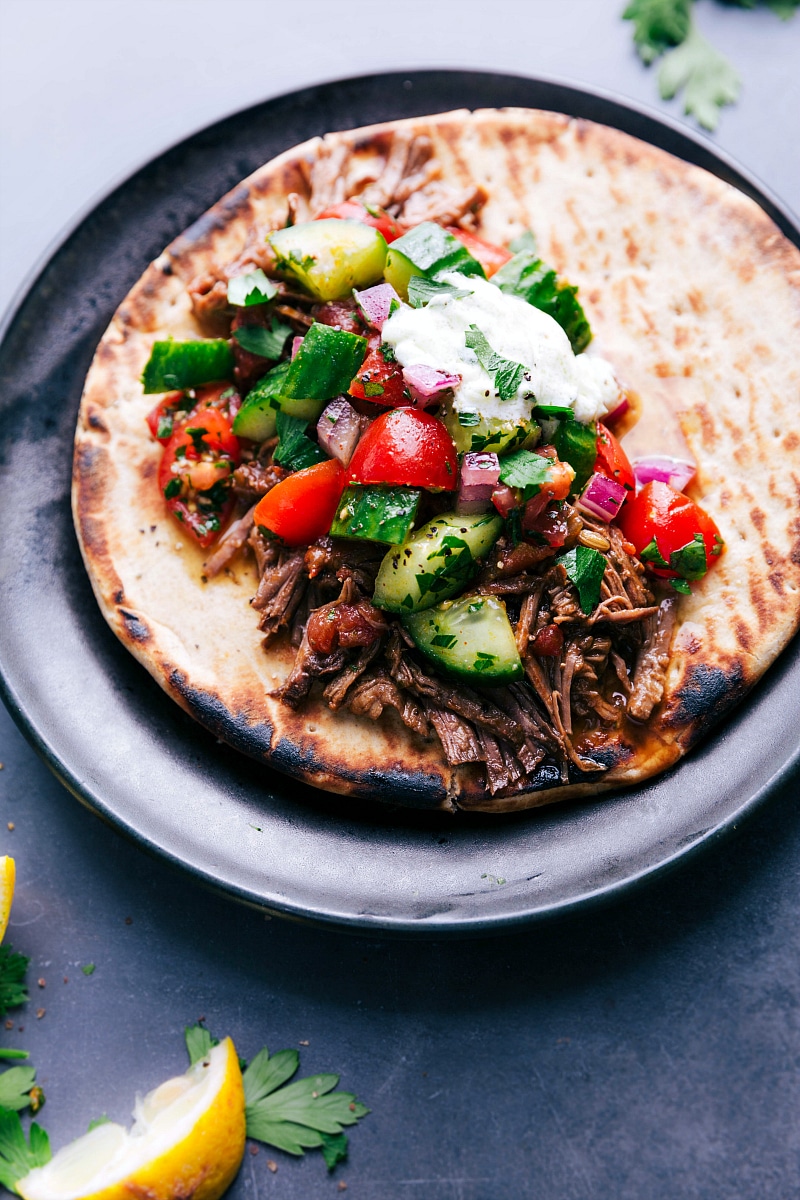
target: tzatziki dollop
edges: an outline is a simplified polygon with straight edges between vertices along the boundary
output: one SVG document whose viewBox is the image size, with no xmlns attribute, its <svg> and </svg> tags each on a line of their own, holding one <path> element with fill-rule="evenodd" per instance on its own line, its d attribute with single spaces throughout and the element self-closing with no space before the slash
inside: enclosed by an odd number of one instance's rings
<svg viewBox="0 0 800 1200">
<path fill-rule="evenodd" d="M 611 412 L 620 403 L 620 388 L 609 363 L 596 356 L 574 355 L 567 335 L 553 318 L 518 297 L 508 295 L 486 280 L 449 272 L 442 281 L 469 295 L 441 295 L 419 308 L 402 305 L 383 323 L 382 340 L 391 346 L 401 367 L 424 365 L 461 376 L 461 384 L 455 389 L 452 405 L 456 414 L 478 414 L 487 421 L 528 422 L 536 404 L 571 408 L 577 420 L 586 424 Z M 482 333 L 496 355 L 526 368 L 515 395 L 502 400 L 493 378 L 466 343 L 466 335 L 473 325 Z"/>
</svg>

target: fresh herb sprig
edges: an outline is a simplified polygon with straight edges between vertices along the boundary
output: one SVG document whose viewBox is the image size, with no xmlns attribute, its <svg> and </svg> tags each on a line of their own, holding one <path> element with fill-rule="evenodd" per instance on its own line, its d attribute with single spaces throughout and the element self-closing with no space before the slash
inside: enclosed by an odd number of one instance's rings
<svg viewBox="0 0 800 1200">
<path fill-rule="evenodd" d="M 0 1106 L 0 1184 L 16 1194 L 16 1184 L 35 1168 L 46 1165 L 52 1156 L 48 1135 L 37 1123 L 31 1123 L 29 1139 L 26 1139 L 18 1112 Z"/>
<path fill-rule="evenodd" d="M 14 952 L 10 945 L 0 945 L 0 1018 L 4 1017 L 9 1009 L 20 1006 L 28 1000 L 28 992 L 25 983 L 25 974 L 30 960 L 19 952 Z"/>
<path fill-rule="evenodd" d="M 299 1053 L 288 1048 L 271 1055 L 265 1046 L 243 1071 L 246 1106 L 246 1136 L 296 1156 L 302 1156 L 306 1149 L 320 1148 L 329 1171 L 346 1158 L 348 1145 L 344 1127 L 354 1125 L 370 1111 L 353 1094 L 334 1090 L 339 1082 L 339 1075 L 324 1074 L 288 1082 L 299 1068 Z M 204 1057 L 218 1041 L 202 1026 L 194 1025 L 184 1030 L 187 1049 L 192 1064 Z"/>
<path fill-rule="evenodd" d="M 694 116 L 700 126 L 710 131 L 717 129 L 721 107 L 737 102 L 741 87 L 741 79 L 732 64 L 701 35 L 695 24 L 692 11 L 693 0 L 631 0 L 622 14 L 623 19 L 632 21 L 634 26 L 633 40 L 640 58 L 647 66 L 664 55 L 658 74 L 658 86 L 662 99 L 671 99 L 682 91 L 685 114 Z M 763 0 L 767 7 L 784 20 L 789 19 L 800 6 L 800 0 Z M 723 0 L 727 4 L 747 9 L 756 8 L 759 0 Z"/>
</svg>

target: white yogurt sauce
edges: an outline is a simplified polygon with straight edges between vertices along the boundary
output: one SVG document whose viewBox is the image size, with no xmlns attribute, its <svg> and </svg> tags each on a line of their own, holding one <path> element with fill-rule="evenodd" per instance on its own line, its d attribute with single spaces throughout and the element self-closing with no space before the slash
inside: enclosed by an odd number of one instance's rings
<svg viewBox="0 0 800 1200">
<path fill-rule="evenodd" d="M 441 296 L 418 309 L 403 304 L 383 325 L 382 339 L 392 347 L 400 366 L 425 365 L 461 376 L 462 383 L 454 391 L 453 407 L 456 413 L 476 412 L 488 420 L 518 421 L 529 420 L 535 404 L 571 407 L 577 420 L 586 424 L 611 412 L 620 402 L 620 389 L 610 365 L 600 357 L 573 354 L 567 335 L 553 318 L 518 297 L 508 295 L 486 280 L 449 272 L 442 280 L 460 289 L 470 289 L 466 297 Z M 471 325 L 476 325 L 497 355 L 523 365 L 526 371 L 515 396 L 502 401 L 490 375 L 480 363 L 475 352 L 466 346 L 465 336 Z"/>
</svg>

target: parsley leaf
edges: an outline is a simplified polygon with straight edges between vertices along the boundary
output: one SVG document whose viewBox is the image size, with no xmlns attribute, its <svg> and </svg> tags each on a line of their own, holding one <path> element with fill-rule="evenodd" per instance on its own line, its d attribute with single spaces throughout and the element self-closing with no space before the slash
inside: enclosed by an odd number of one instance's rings
<svg viewBox="0 0 800 1200">
<path fill-rule="evenodd" d="M 681 44 L 688 36 L 691 20 L 691 0 L 632 0 L 623 13 L 623 19 L 634 21 L 634 43 L 643 62 L 649 65 L 669 47 Z"/>
<path fill-rule="evenodd" d="M 668 54 L 661 65 L 658 78 L 660 94 L 663 99 L 671 99 L 684 88 L 684 110 L 686 114 L 693 114 L 701 126 L 710 131 L 717 128 L 720 107 L 738 100 L 741 82 L 740 78 L 728 60 L 721 54 L 693 26 L 681 45 Z"/>
<path fill-rule="evenodd" d="M 574 353 L 579 354 L 585 350 L 592 338 L 591 328 L 577 296 L 578 288 L 560 280 L 556 272 L 539 258 L 535 251 L 522 249 L 492 276 L 492 282 L 507 294 L 518 296 L 556 320 L 568 337 Z"/>
<path fill-rule="evenodd" d="M 702 533 L 696 533 L 690 542 L 671 553 L 669 564 L 670 568 L 675 571 L 683 578 L 689 580 L 695 580 L 703 577 L 707 571 L 707 562 L 704 539 Z"/>
<path fill-rule="evenodd" d="M 305 1149 L 323 1145 L 322 1134 L 337 1135 L 343 1134 L 343 1126 L 353 1125 L 370 1111 L 350 1093 L 334 1091 L 339 1081 L 339 1075 L 323 1074 L 302 1079 L 284 1086 L 272 1085 L 268 1094 L 264 1094 L 264 1076 L 269 1070 L 269 1052 L 264 1048 L 244 1074 L 247 1101 L 246 1116 L 248 1136 L 268 1143 L 295 1155 L 301 1155 Z M 278 1075 L 287 1078 L 288 1061 L 284 1061 Z M 285 1051 L 275 1058 L 294 1053 Z M 250 1095 L 258 1095 L 258 1100 L 251 1100 Z M 252 1082 L 248 1088 L 248 1076 Z"/>
<path fill-rule="evenodd" d="M 28 992 L 24 982 L 25 973 L 29 963 L 29 959 L 21 954 L 13 951 L 10 946 L 0 946 L 0 1017 L 4 1016 L 9 1009 L 19 1006 L 28 1000 Z"/>
<path fill-rule="evenodd" d="M 48 1134 L 34 1122 L 30 1127 L 29 1142 L 25 1137 L 19 1116 L 16 1112 L 0 1107 L 0 1183 L 10 1191 L 16 1191 L 16 1183 L 27 1175 L 33 1168 L 46 1165 L 50 1161 L 51 1153 Z"/>
<path fill-rule="evenodd" d="M 184 1033 L 187 1051 L 192 1065 L 206 1057 L 212 1048 L 218 1044 L 218 1039 L 214 1038 L 201 1024 L 196 1025 L 185 1028 Z"/>
<path fill-rule="evenodd" d="M 270 330 L 254 325 L 246 325 L 235 330 L 233 335 L 237 343 L 245 350 L 255 355 L 268 359 L 278 359 L 283 352 L 287 340 L 293 331 L 289 325 L 280 322 L 277 318 L 273 318 Z"/>
<path fill-rule="evenodd" d="M 800 0 L 766 0 L 767 7 L 783 20 L 789 20 L 800 7 Z"/>
<path fill-rule="evenodd" d="M 569 579 L 577 589 L 581 610 L 586 614 L 591 613 L 597 606 L 600 600 L 600 589 L 606 566 L 606 559 L 600 551 L 580 544 L 571 550 L 557 557 L 554 562 L 563 566 Z"/>
<path fill-rule="evenodd" d="M 466 346 L 474 351 L 484 369 L 492 375 L 501 400 L 509 400 L 515 396 L 522 382 L 526 369 L 523 364 L 506 359 L 494 352 L 483 333 L 476 325 L 472 324 L 465 335 Z"/>
<path fill-rule="evenodd" d="M 501 460 L 500 481 L 509 486 L 523 490 L 523 499 L 526 501 L 539 492 L 549 477 L 551 465 L 551 460 L 527 450 L 520 450 Z"/>
<path fill-rule="evenodd" d="M 0 1047 L 0 1059 L 11 1060 L 9 1059 L 24 1060 L 29 1059 L 29 1051 L 21 1050 L 10 1048 Z"/>
<path fill-rule="evenodd" d="M 231 278 L 228 283 L 227 294 L 228 301 L 232 306 L 247 307 L 267 302 L 276 296 L 279 288 L 259 269 Z"/>
<path fill-rule="evenodd" d="M 677 592 L 681 594 L 690 595 L 691 593 L 691 588 L 685 579 L 675 578 L 668 581 L 671 587 Z"/>
<path fill-rule="evenodd" d="M 30 1067 L 13 1067 L 0 1074 L 0 1108 L 18 1111 L 28 1107 L 30 1100 L 29 1092 L 35 1085 L 35 1069 Z"/>
<path fill-rule="evenodd" d="M 280 410 L 276 416 L 276 425 L 279 442 L 273 454 L 274 461 L 293 470 L 299 470 L 326 460 L 326 456 L 317 443 L 308 438 L 305 432 L 309 422 L 303 418 L 293 417 Z"/>
<path fill-rule="evenodd" d="M 422 276 L 414 276 L 410 278 L 408 285 L 408 300 L 410 305 L 415 308 L 421 308 L 437 297 L 463 298 L 473 294 L 469 289 L 459 288 L 449 284 L 432 280 Z"/>
</svg>

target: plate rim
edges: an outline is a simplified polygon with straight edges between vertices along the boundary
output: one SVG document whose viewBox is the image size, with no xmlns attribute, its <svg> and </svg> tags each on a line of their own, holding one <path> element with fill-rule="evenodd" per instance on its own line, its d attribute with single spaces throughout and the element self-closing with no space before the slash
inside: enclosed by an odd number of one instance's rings
<svg viewBox="0 0 800 1200">
<path fill-rule="evenodd" d="M 241 884 L 220 880 L 212 872 L 185 859 L 129 823 L 100 797 L 87 779 L 82 779 L 51 747 L 6 674 L 6 665 L 0 660 L 0 696 L 16 725 L 59 782 L 82 804 L 138 846 L 173 865 L 208 888 L 268 914 L 329 929 L 334 928 L 361 935 L 372 932 L 405 937 L 482 936 L 516 932 L 532 924 L 617 901 L 628 892 L 689 862 L 726 836 L 796 772 L 800 763 L 800 743 L 772 776 L 737 808 L 706 829 L 698 838 L 656 862 L 589 891 L 518 913 L 441 919 L 434 920 L 356 913 L 347 914 L 290 903 L 274 904 Z M 340 86 L 411 80 L 467 82 L 469 78 L 534 85 L 575 102 L 600 102 L 609 109 L 603 119 L 589 118 L 665 149 L 641 131 L 632 132 L 624 122 L 633 120 L 668 131 L 680 147 L 693 150 L 707 162 L 685 157 L 672 145 L 667 152 L 710 171 L 753 199 L 791 241 L 800 247 L 800 219 L 789 205 L 738 160 L 684 122 L 638 101 L 633 101 L 610 90 L 559 77 L 450 67 L 401 70 L 345 75 L 269 96 L 218 117 L 169 143 L 99 189 L 58 232 L 27 272 L 0 319 L 0 343 L 4 342 L 27 299 L 59 252 L 104 203 L 123 190 L 143 171 L 196 138 L 207 136 L 227 121 L 245 117 L 270 103 L 295 100 Z M 575 117 L 567 105 L 551 107 L 539 105 L 547 110 Z M 618 115 L 620 123 L 610 124 L 609 114 Z M 725 175 L 713 170 L 712 162 L 724 168 Z"/>
</svg>

